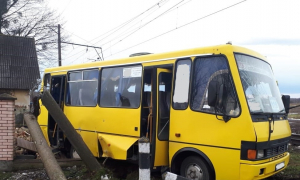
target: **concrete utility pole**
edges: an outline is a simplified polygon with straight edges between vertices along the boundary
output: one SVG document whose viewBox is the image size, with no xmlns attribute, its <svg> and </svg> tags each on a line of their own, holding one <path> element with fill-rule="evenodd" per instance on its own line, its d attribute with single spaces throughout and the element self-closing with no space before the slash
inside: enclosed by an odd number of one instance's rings
<svg viewBox="0 0 300 180">
<path fill-rule="evenodd" d="M 29 113 L 25 113 L 27 114 L 24 114 L 24 119 L 29 129 L 34 141 L 36 145 L 36 148 L 38 152 L 39 153 L 44 166 L 47 174 L 50 179 L 51 180 L 66 180 L 66 178 L 61 168 L 57 162 L 49 146 L 48 145 L 46 140 L 40 128 L 35 116 Z"/>
<path fill-rule="evenodd" d="M 61 41 L 60 28 L 60 24 L 58 24 L 58 66 L 59 66 L 63 65 L 61 63 Z"/>
<path fill-rule="evenodd" d="M 43 104 L 66 136 L 71 144 L 75 149 L 78 154 L 86 165 L 87 167 L 90 171 L 99 171 L 101 168 L 101 166 L 97 160 L 93 155 L 81 137 L 74 128 L 73 126 L 60 108 L 59 106 L 53 98 L 49 91 L 44 91 L 41 99 Z"/>
</svg>

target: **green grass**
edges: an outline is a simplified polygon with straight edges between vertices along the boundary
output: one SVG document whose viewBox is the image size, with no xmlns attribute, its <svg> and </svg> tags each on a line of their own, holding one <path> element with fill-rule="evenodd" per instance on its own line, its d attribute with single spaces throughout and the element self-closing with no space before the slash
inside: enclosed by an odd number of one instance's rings
<svg viewBox="0 0 300 180">
<path fill-rule="evenodd" d="M 290 161 L 286 169 L 280 172 L 272 177 L 268 178 L 268 180 L 299 180 L 300 178 L 300 151 L 299 149 L 295 149 L 295 147 L 291 147 L 289 151 L 290 153 Z"/>
<path fill-rule="evenodd" d="M 0 172 L 0 180 L 5 180 L 12 176 L 12 173 L 10 172 Z"/>
<path fill-rule="evenodd" d="M 300 114 L 288 114 L 288 118 L 300 119 Z"/>
</svg>

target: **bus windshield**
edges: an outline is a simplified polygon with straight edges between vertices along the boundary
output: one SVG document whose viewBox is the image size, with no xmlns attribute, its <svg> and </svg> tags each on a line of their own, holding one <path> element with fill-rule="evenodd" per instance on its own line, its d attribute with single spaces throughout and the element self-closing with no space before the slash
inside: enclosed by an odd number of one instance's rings
<svg viewBox="0 0 300 180">
<path fill-rule="evenodd" d="M 237 63 L 242 83 L 245 94 L 251 114 L 260 113 L 285 113 L 284 107 L 278 87 L 276 82 L 270 65 L 266 62 L 257 58 L 245 55 L 239 54 L 235 54 L 235 56 Z"/>
</svg>

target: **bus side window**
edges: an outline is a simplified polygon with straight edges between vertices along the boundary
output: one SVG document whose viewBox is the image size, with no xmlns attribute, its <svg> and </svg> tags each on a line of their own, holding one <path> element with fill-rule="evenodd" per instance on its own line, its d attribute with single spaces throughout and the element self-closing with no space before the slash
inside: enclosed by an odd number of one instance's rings
<svg viewBox="0 0 300 180">
<path fill-rule="evenodd" d="M 68 74 L 68 81 L 67 86 L 66 103 L 67 105 L 76 106 L 96 106 L 97 102 L 98 90 L 98 73 L 99 73 L 98 69 L 96 70 L 86 70 L 82 71 L 70 72 Z"/>
<path fill-rule="evenodd" d="M 81 90 L 79 93 L 80 100 L 80 104 L 83 106 L 94 106 L 97 104 L 98 90 L 98 76 L 99 71 L 97 70 L 87 70 L 83 71 L 83 78 Z"/>
<path fill-rule="evenodd" d="M 207 102 L 208 86 L 211 81 L 216 81 L 225 86 L 226 92 L 223 97 L 224 102 L 223 103 L 225 108 L 224 111 L 226 115 L 233 116 L 237 116 L 240 111 L 237 98 L 235 88 L 234 90 L 233 81 L 229 69 L 226 58 L 223 56 L 213 56 L 211 57 L 200 57 L 195 59 L 194 63 L 193 86 L 191 96 L 191 107 L 193 110 L 205 112 L 210 113 L 215 113 L 214 107 L 210 107 Z"/>
<path fill-rule="evenodd" d="M 139 107 L 140 102 L 141 82 L 142 66 L 127 66 L 125 67 L 106 68 L 102 70 L 101 83 L 100 107 L 124 107 L 135 108 Z"/>
<path fill-rule="evenodd" d="M 176 109 L 186 109 L 188 106 L 189 85 L 190 80 L 191 60 L 189 59 L 183 59 L 185 60 L 181 60 L 177 61 L 176 66 L 175 80 L 174 84 L 175 88 L 174 87 L 173 104 L 173 108 Z"/>
</svg>

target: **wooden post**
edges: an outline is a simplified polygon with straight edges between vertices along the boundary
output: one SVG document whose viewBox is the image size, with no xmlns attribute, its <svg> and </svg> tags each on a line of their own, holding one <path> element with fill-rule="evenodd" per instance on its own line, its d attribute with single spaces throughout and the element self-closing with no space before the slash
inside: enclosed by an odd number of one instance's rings
<svg viewBox="0 0 300 180">
<path fill-rule="evenodd" d="M 44 91 L 42 96 L 41 99 L 43 104 L 56 122 L 60 128 L 66 136 L 71 144 L 74 148 L 85 164 L 90 171 L 97 171 L 101 169 L 101 165 L 93 155 L 87 146 L 84 142 L 82 138 L 76 131 L 68 119 L 62 111 L 51 95 L 48 91 Z"/>
<path fill-rule="evenodd" d="M 47 143 L 46 139 L 45 139 L 43 134 L 35 117 L 35 116 L 30 113 L 25 113 L 24 116 L 25 121 L 30 131 L 30 133 L 35 143 L 38 152 L 44 165 L 45 169 L 50 180 L 66 180 L 66 178 L 61 168 L 58 164 L 52 152 Z"/>
</svg>

